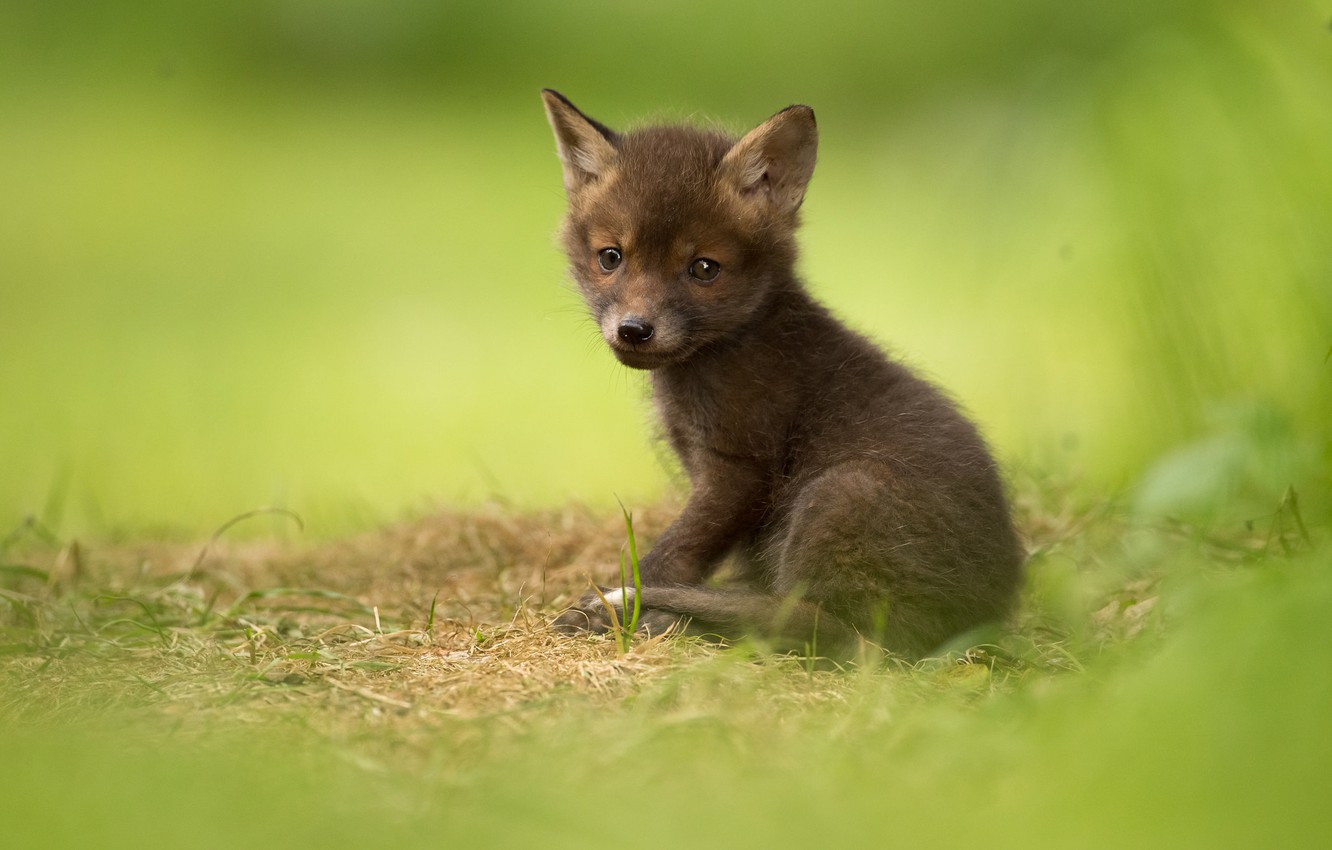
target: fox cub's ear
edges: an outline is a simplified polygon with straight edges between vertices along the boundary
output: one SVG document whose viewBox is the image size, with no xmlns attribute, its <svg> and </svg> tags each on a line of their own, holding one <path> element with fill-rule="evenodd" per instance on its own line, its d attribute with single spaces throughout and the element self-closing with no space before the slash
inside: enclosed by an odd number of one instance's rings
<svg viewBox="0 0 1332 850">
<path fill-rule="evenodd" d="M 721 167 L 732 184 L 742 196 L 762 196 L 785 212 L 794 212 L 802 203 L 806 187 L 813 173 L 817 154 L 817 130 L 813 111 L 809 106 L 797 105 L 782 110 L 739 140 L 725 155 Z"/>
<path fill-rule="evenodd" d="M 562 164 L 566 191 L 571 193 L 594 181 L 608 169 L 616 157 L 615 142 L 616 134 L 605 126 L 583 114 L 565 97 L 551 89 L 543 89 L 542 94 L 548 119 L 556 138 L 558 154 Z"/>
</svg>

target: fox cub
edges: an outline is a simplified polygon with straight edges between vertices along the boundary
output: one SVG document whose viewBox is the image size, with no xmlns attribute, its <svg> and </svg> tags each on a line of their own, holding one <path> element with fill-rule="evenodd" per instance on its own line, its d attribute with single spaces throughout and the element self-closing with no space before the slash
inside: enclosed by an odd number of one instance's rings
<svg viewBox="0 0 1332 850">
<path fill-rule="evenodd" d="M 628 367 L 647 370 L 664 433 L 692 483 L 686 506 L 641 562 L 641 627 L 656 633 L 678 623 L 700 633 L 764 638 L 783 650 L 815 646 L 820 654 L 852 655 L 863 638 L 909 658 L 923 656 L 957 634 L 1003 617 L 1019 586 L 1023 558 L 994 460 L 975 428 L 940 392 L 843 325 L 809 295 L 795 272 L 797 216 L 815 165 L 817 140 L 814 112 L 804 105 L 784 109 L 738 140 L 710 130 L 668 125 L 619 133 L 590 118 L 556 91 L 544 90 L 545 112 L 554 131 L 568 205 L 561 235 L 573 275 L 611 353 Z M 561 631 L 605 631 L 611 624 L 606 602 L 591 592 L 555 620 Z M 729 588 L 703 584 L 725 557 L 734 553 L 739 584 Z M 629 590 L 604 594 L 622 612 Z"/>
</svg>

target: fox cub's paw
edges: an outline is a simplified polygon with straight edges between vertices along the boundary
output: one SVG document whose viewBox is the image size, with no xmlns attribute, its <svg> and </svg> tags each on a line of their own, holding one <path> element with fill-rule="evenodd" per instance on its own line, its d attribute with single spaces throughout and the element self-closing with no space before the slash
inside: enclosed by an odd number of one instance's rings
<svg viewBox="0 0 1332 850">
<path fill-rule="evenodd" d="M 624 628 L 633 615 L 634 589 L 608 588 L 602 590 L 600 595 L 591 590 L 555 619 L 552 625 L 556 631 L 568 634 L 587 632 L 598 634 L 612 631 L 613 623 L 607 603 L 614 609 L 614 622 Z M 638 632 L 650 634 L 661 634 L 680 624 L 682 618 L 668 612 L 642 608 L 639 615 Z"/>
</svg>

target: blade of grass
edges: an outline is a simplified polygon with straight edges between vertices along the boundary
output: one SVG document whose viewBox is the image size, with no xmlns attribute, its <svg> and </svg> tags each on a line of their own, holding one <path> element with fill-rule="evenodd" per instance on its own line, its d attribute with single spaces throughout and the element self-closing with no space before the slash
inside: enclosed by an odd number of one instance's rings
<svg viewBox="0 0 1332 850">
<path fill-rule="evenodd" d="M 631 634 L 636 631 L 641 611 L 641 594 L 642 588 L 640 567 L 632 516 L 621 501 L 620 505 L 625 521 L 629 558 L 634 584 L 634 591 L 633 613 L 629 628 Z"/>
<path fill-rule="evenodd" d="M 11 575 L 15 576 L 33 578 L 43 582 L 47 581 L 49 574 L 45 571 L 37 568 L 16 564 L 0 564 L 0 575 Z"/>
<path fill-rule="evenodd" d="M 204 545 L 183 580 L 189 580 L 196 574 L 213 546 L 224 533 L 237 524 L 247 519 L 262 515 L 279 515 L 291 518 L 296 524 L 300 531 L 304 531 L 304 521 L 296 512 L 287 509 L 272 507 L 263 507 L 238 514 L 225 522 L 217 528 Z"/>
<path fill-rule="evenodd" d="M 425 631 L 430 642 L 434 642 L 434 629 L 439 592 L 437 591 L 432 599 L 429 609 Z"/>
</svg>

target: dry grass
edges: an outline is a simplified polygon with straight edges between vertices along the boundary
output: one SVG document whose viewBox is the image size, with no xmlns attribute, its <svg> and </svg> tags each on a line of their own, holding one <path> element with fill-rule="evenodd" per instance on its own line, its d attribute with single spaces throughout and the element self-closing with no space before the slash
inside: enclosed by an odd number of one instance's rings
<svg viewBox="0 0 1332 850">
<path fill-rule="evenodd" d="M 545 710 L 557 696 L 618 703 L 717 655 L 717 649 L 691 640 L 642 640 L 624 653 L 608 638 L 573 639 L 550 631 L 548 620 L 587 587 L 590 575 L 606 580 L 624 533 L 619 516 L 595 516 L 581 507 L 520 515 L 493 505 L 477 511 L 442 513 L 351 539 L 318 545 L 242 543 L 33 546 L 9 556 L 24 566 L 8 570 L 3 642 L 9 684 L 0 695 L 0 713 L 16 721 L 73 718 L 114 708 L 158 712 L 188 725 L 208 716 L 255 722 L 290 715 L 332 724 L 352 717 L 426 729 L 446 719 Z M 635 522 L 650 540 L 673 513 L 665 505 L 643 511 Z M 794 661 L 767 664 L 783 676 L 815 676 Z"/>
<path fill-rule="evenodd" d="M 569 638 L 550 631 L 549 619 L 586 588 L 590 576 L 606 582 L 617 565 L 625 531 L 620 516 L 576 507 L 524 514 L 494 504 L 474 511 L 437 513 L 350 539 L 318 544 L 243 542 L 104 544 L 11 542 L 0 607 L 0 664 L 9 683 L 0 693 L 0 714 L 15 722 L 77 717 L 117 708 L 163 715 L 184 728 L 205 718 L 257 722 L 286 717 L 335 729 L 352 718 L 422 732 L 459 718 L 557 715 L 562 700 L 617 704 L 679 690 L 681 678 L 739 675 L 770 699 L 824 704 L 850 698 L 858 677 L 809 667 L 804 661 L 727 651 L 686 639 L 642 640 L 624 653 L 608 638 Z M 1081 669 L 1089 655 L 1136 637 L 1153 622 L 1158 573 L 1110 565 L 1128 526 L 1108 502 L 1078 502 L 1069 488 L 1035 483 L 1018 488 L 1017 509 L 1033 555 L 1032 580 L 1021 610 L 1001 640 L 910 669 L 891 665 L 873 674 L 894 676 L 923 693 L 954 692 L 966 698 L 1030 677 Z M 648 545 L 675 512 L 665 503 L 636 512 L 635 525 Z"/>
<path fill-rule="evenodd" d="M 611 641 L 563 641 L 546 628 L 546 619 L 617 556 L 617 522 L 577 509 L 516 516 L 494 505 L 478 512 L 441 514 L 344 541 L 313 546 L 214 542 L 200 558 L 203 545 L 147 544 L 95 547 L 72 542 L 58 548 L 34 547 L 9 555 L 25 568 L 9 570 L 5 613 L 6 663 L 14 683 L 0 698 L 0 711 L 12 717 L 57 715 L 103 709 L 110 704 L 155 705 L 182 717 L 217 711 L 240 717 L 318 701 L 341 711 L 349 702 L 395 716 L 425 705 L 434 713 L 461 715 L 506 711 L 562 690 L 621 698 L 632 681 L 675 662 L 681 649 L 650 642 L 621 657 Z M 647 511 L 642 523 L 659 528 L 662 511 Z"/>
</svg>

